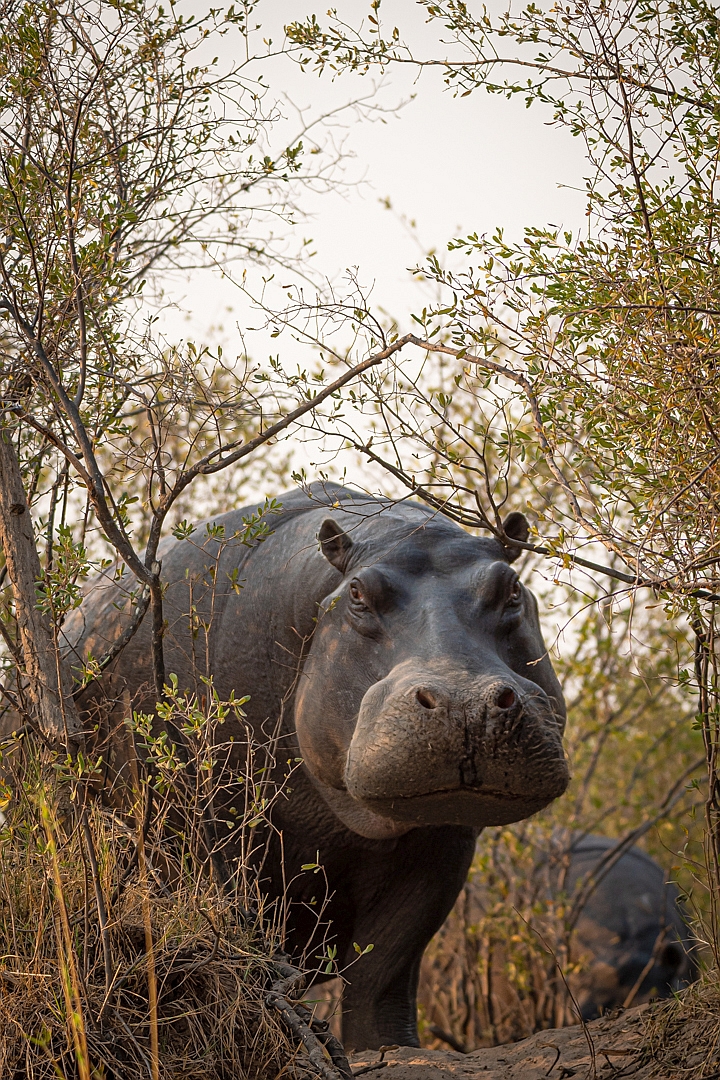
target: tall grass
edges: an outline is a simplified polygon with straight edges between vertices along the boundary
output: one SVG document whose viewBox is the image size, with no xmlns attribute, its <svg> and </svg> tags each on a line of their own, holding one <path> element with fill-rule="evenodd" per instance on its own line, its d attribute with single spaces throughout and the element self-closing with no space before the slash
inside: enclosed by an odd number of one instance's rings
<svg viewBox="0 0 720 1080">
<path fill-rule="evenodd" d="M 169 1080 L 176 1077 L 185 1080 L 267 1080 L 287 1074 L 290 1063 L 301 1076 L 304 1061 L 266 996 L 277 977 L 278 919 L 267 910 L 258 891 L 253 856 L 263 846 L 268 810 L 277 792 L 256 763 L 257 747 L 222 742 L 222 723 L 230 713 L 242 720 L 241 702 L 219 702 L 209 683 L 202 700 L 180 694 L 173 682 L 161 710 L 179 736 L 184 753 L 162 733 L 154 736 L 149 716 L 125 716 L 126 761 L 118 774 L 124 797 L 113 807 L 99 797 L 104 763 L 101 757 L 63 760 L 26 736 L 5 741 L 3 755 L 5 818 L 0 833 L 0 1075 L 8 1080 L 98 1080 Z M 244 811 L 232 818 L 222 810 L 229 756 L 248 793 Z M 224 881 L 214 872 L 220 859 L 230 867 Z M 230 852 L 228 836 L 241 833 L 244 841 Z"/>
</svg>

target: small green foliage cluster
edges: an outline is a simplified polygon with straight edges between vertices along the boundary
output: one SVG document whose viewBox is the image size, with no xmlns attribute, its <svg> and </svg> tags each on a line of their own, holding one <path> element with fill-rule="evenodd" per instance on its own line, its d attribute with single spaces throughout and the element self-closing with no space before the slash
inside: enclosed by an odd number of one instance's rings
<svg viewBox="0 0 720 1080">
<path fill-rule="evenodd" d="M 482 89 L 544 109 L 553 123 L 584 142 L 588 229 L 579 235 L 555 226 L 529 226 L 520 242 L 475 232 L 451 241 L 448 249 L 461 257 L 461 270 L 447 269 L 434 254 L 420 272 L 439 289 L 439 299 L 415 319 L 427 341 L 447 341 L 460 361 L 468 356 L 501 405 L 513 435 L 528 421 L 527 472 L 542 461 L 565 494 L 550 521 L 599 540 L 639 575 L 678 599 L 699 588 L 715 589 L 718 539 L 716 506 L 720 476 L 717 424 L 720 390 L 715 352 L 720 306 L 717 172 L 720 20 L 716 6 L 704 0 L 561 4 L 476 12 L 460 0 L 422 1 L 430 28 L 440 32 L 436 54 L 420 56 L 398 28 L 383 28 L 380 4 L 373 4 L 365 25 L 349 25 L 330 10 L 322 25 L 315 16 L 286 28 L 304 64 L 336 75 L 402 66 L 439 68 L 453 94 L 464 96 Z M 472 502 L 469 492 L 448 485 L 449 506 Z M 451 449 L 440 441 L 437 456 L 451 461 Z M 486 440 L 495 444 L 497 432 L 485 422 Z"/>
</svg>

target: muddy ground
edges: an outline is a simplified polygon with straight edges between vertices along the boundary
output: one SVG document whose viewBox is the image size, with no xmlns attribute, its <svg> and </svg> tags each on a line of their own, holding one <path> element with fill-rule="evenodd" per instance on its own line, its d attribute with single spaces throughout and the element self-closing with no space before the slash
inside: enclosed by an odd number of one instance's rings
<svg viewBox="0 0 720 1080">
<path fill-rule="evenodd" d="M 696 1047 L 695 1059 L 691 1053 L 682 1068 L 669 1069 L 659 1060 L 650 1058 L 647 1046 L 647 1020 L 649 1006 L 643 1005 L 629 1010 L 614 1018 L 602 1018 L 588 1024 L 544 1031 L 519 1042 L 478 1050 L 466 1055 L 455 1052 L 404 1047 L 384 1052 L 367 1052 L 353 1055 L 351 1062 L 354 1074 L 367 1076 L 369 1080 L 484 1080 L 588 1080 L 695 1080 L 720 1078 L 720 1063 L 714 1072 L 708 1060 L 708 1046 Z"/>
</svg>

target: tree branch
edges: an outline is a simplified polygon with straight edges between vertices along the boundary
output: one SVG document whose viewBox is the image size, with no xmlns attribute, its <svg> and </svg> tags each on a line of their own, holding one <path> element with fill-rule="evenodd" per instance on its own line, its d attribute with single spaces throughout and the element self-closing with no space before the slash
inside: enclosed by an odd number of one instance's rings
<svg viewBox="0 0 720 1080">
<path fill-rule="evenodd" d="M 72 695 L 72 678 L 55 639 L 47 612 L 42 608 L 37 591 L 42 582 L 42 572 L 37 551 L 32 520 L 22 480 L 19 462 L 7 428 L 0 428 L 0 540 L 4 553 L 15 604 L 19 640 L 24 663 L 24 673 L 28 681 L 27 692 L 36 723 L 45 737 L 56 745 L 61 744 L 68 748 L 81 737 L 82 725 Z"/>
</svg>

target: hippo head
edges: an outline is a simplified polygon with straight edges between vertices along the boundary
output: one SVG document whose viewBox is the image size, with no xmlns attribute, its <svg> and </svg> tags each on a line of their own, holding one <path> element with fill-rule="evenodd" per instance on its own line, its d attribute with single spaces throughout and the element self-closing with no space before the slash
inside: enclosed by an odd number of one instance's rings
<svg viewBox="0 0 720 1080">
<path fill-rule="evenodd" d="M 369 839 L 390 838 L 417 826 L 451 824 L 478 827 L 516 822 L 540 810 L 565 791 L 570 776 L 562 746 L 565 717 L 564 698 L 547 656 L 538 621 L 537 604 L 510 564 L 514 553 L 497 542 L 470 536 L 442 518 L 404 520 L 400 509 L 380 531 L 363 522 L 345 531 L 335 519 L 325 519 L 318 536 L 322 552 L 343 578 L 323 602 L 296 696 L 295 724 L 303 760 L 321 794 L 346 826 Z M 528 536 L 525 517 L 514 513 L 506 522 L 506 535 L 522 540 Z"/>
</svg>

